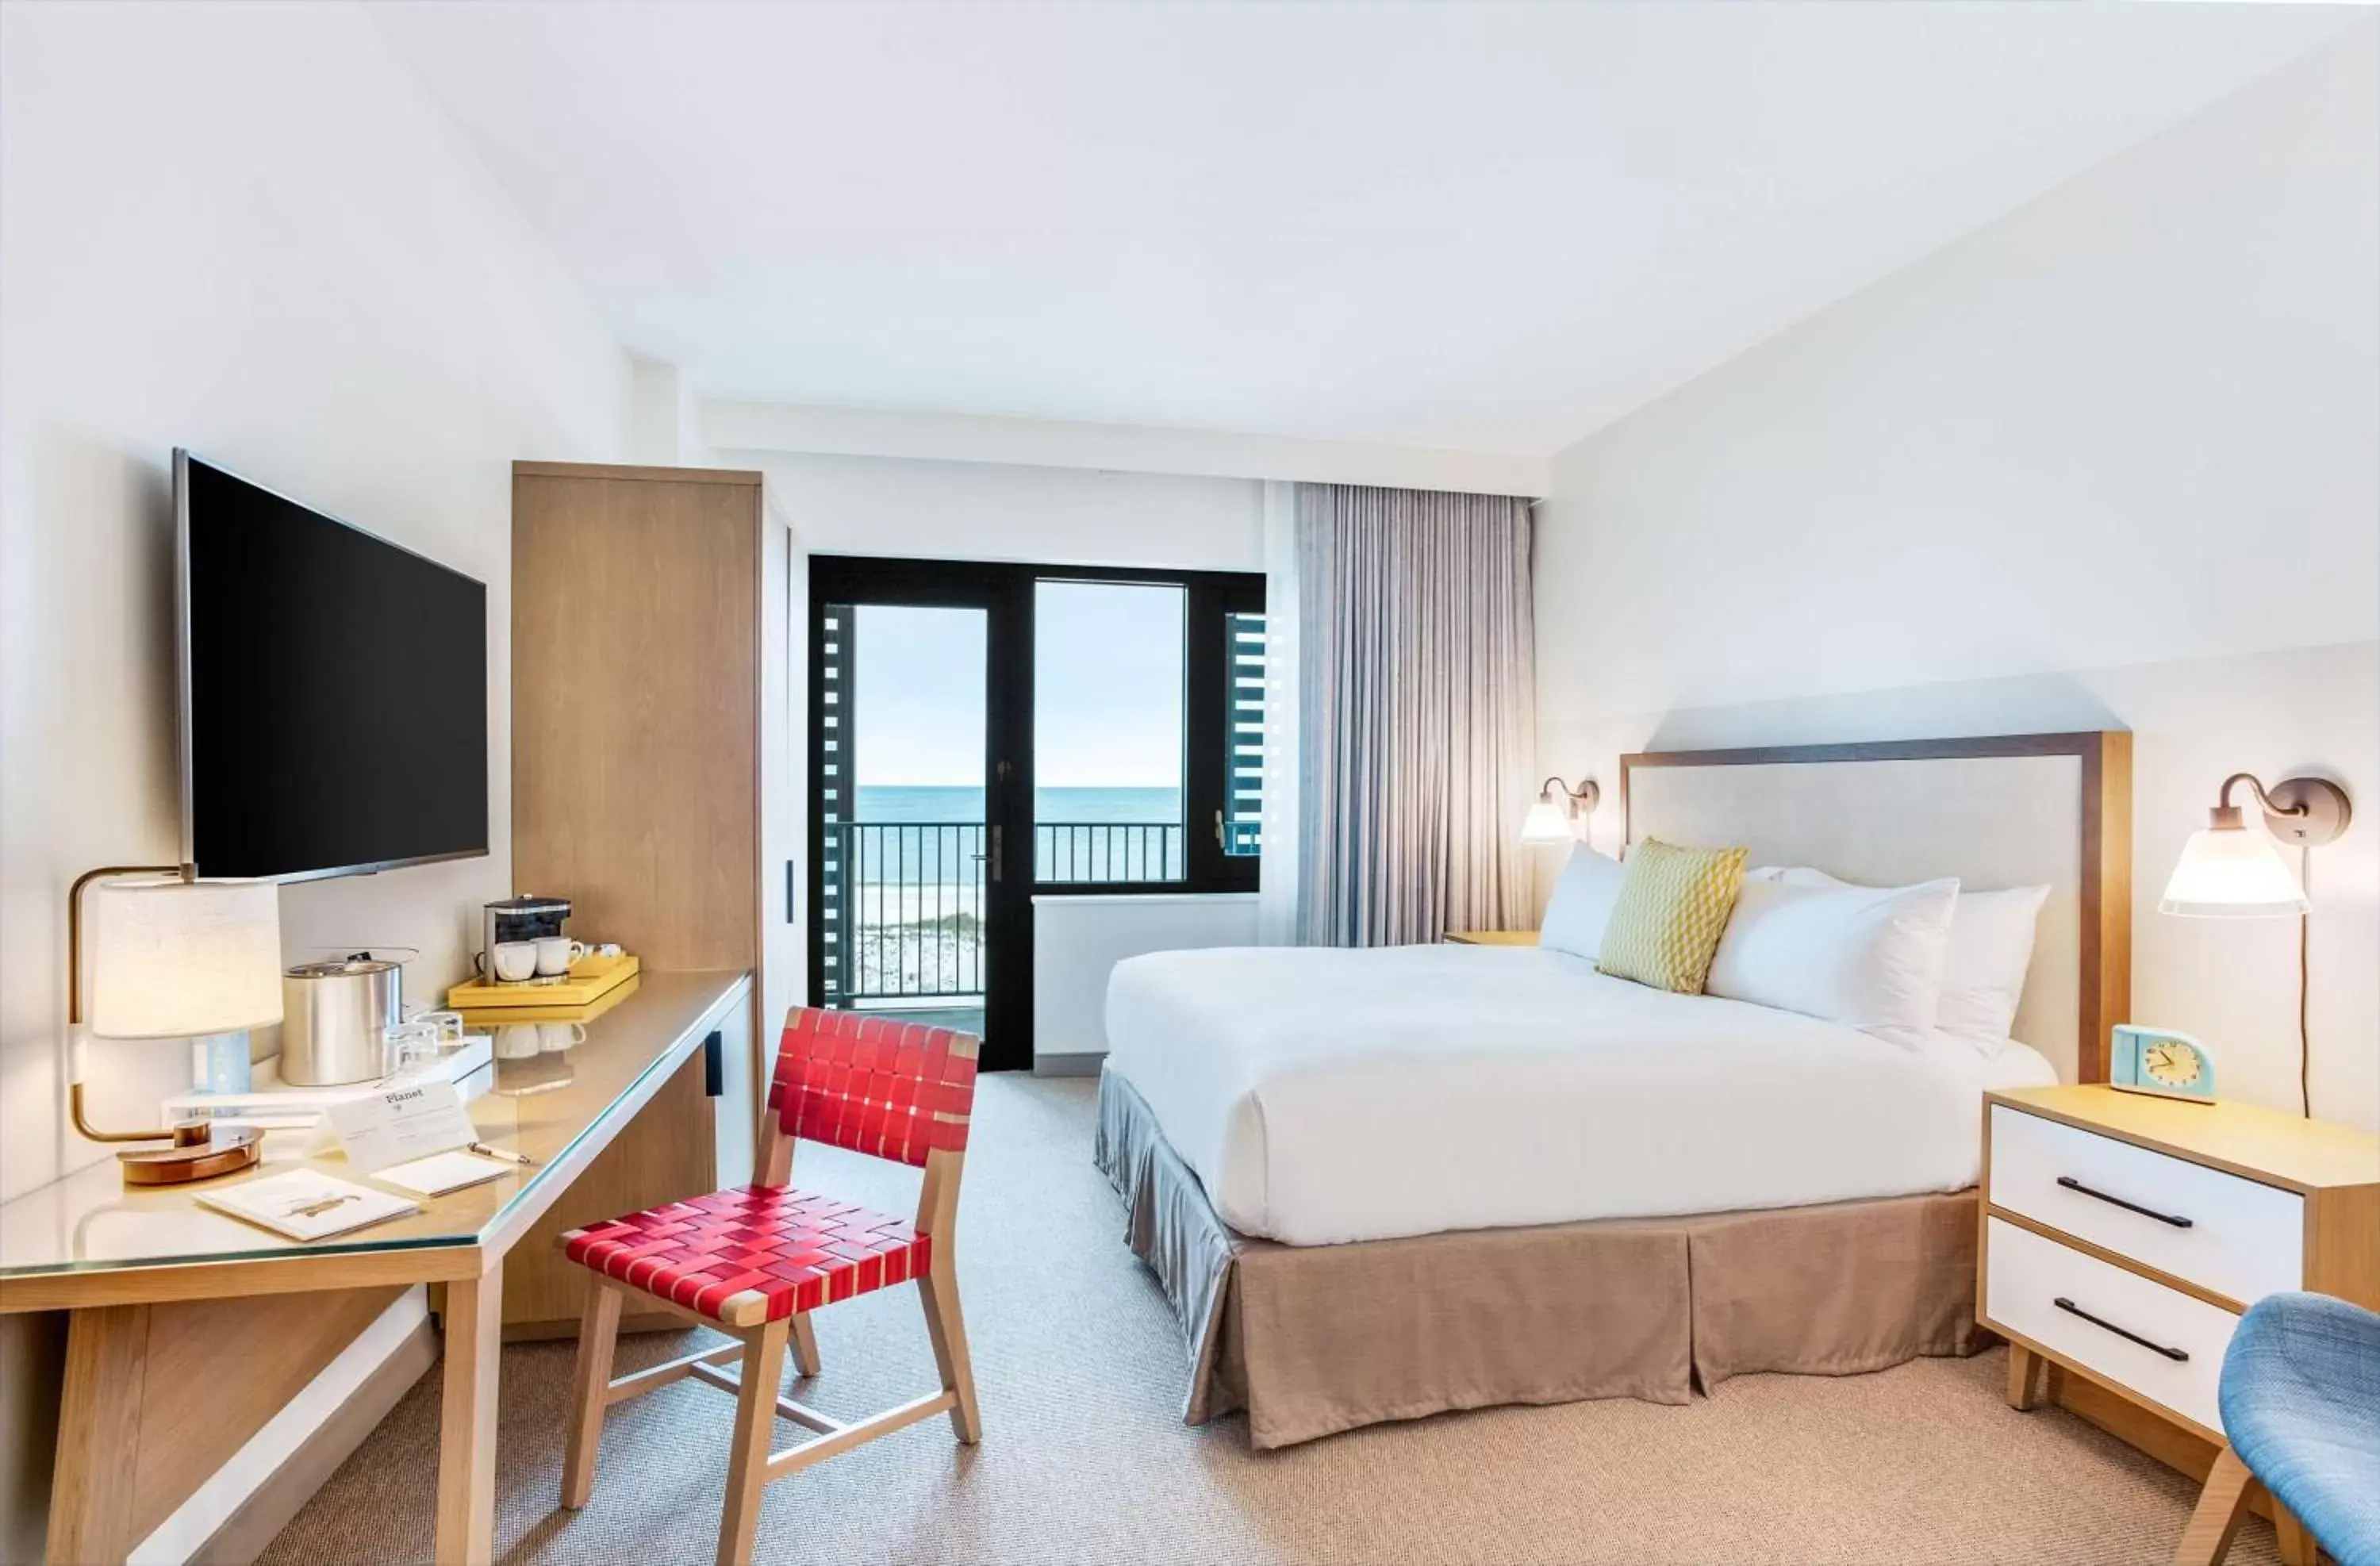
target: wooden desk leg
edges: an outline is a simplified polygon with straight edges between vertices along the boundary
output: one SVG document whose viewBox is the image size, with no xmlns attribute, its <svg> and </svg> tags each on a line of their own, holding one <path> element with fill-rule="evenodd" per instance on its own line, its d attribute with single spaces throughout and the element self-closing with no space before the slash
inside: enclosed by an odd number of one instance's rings
<svg viewBox="0 0 2380 1566">
<path fill-rule="evenodd" d="M 441 1414 L 441 1450 L 434 1559 L 443 1566 L 487 1566 L 492 1560 L 495 1439 L 502 1318 L 502 1263 L 499 1259 L 479 1277 L 447 1283 L 444 1320 L 444 1362 Z"/>
<path fill-rule="evenodd" d="M 2045 1378 L 2046 1363 L 2040 1355 L 2021 1344 L 2010 1342 L 2009 1351 L 2006 1400 L 2013 1409 L 2029 1412 L 2037 1405 Z"/>
<path fill-rule="evenodd" d="M 84 1308 L 70 1313 L 47 1538 L 47 1558 L 52 1566 L 74 1566 L 123 1561 L 137 1540 L 127 1536 L 134 1515 L 139 1424 L 150 1334 L 151 1306 L 137 1305 Z"/>
</svg>

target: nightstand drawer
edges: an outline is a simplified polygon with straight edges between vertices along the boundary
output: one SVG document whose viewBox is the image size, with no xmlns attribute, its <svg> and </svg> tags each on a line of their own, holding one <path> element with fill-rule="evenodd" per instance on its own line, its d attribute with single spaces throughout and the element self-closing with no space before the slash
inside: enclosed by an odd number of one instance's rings
<svg viewBox="0 0 2380 1566">
<path fill-rule="evenodd" d="M 1998 1325 L 2216 1433 L 2222 1430 L 2216 1389 L 2225 1351 L 2240 1318 L 2228 1311 L 1996 1218 L 1988 1220 L 1984 1310 L 1988 1324 Z"/>
<path fill-rule="evenodd" d="M 1997 1104 L 1991 1109 L 1989 1202 L 2246 1305 L 2268 1293 L 2303 1286 L 2304 1203 L 2300 1195 Z"/>
</svg>

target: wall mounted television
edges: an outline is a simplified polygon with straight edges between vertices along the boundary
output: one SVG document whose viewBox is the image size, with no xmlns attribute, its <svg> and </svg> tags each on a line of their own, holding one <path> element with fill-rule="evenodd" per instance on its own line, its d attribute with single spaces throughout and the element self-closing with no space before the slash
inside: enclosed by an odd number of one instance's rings
<svg viewBox="0 0 2380 1566">
<path fill-rule="evenodd" d="M 484 855 L 489 851 L 486 589 L 484 584 L 178 449 L 174 454 L 184 862 L 207 878 L 301 880 Z"/>
</svg>

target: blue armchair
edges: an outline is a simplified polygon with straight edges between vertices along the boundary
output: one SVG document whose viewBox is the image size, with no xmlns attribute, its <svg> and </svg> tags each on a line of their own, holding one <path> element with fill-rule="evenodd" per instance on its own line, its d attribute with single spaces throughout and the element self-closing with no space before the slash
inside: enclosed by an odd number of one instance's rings
<svg viewBox="0 0 2380 1566">
<path fill-rule="evenodd" d="M 2211 1566 L 2221 1561 L 2246 1511 L 2253 1485 L 2261 1484 L 2272 1498 L 2283 1559 L 2293 1566 L 2314 1566 L 2316 1543 L 2344 1566 L 2380 1566 L 2380 1316 L 2332 1296 L 2287 1292 L 2266 1297 L 2249 1309 L 2230 1341 L 2220 1374 L 2219 1404 L 2229 1443 L 2220 1453 L 2176 1556 L 2177 1566 Z"/>
</svg>

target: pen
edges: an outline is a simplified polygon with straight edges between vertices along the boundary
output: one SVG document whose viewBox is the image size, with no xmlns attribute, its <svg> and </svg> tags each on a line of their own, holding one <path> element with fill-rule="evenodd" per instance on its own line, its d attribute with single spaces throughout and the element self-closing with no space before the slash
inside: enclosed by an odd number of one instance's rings
<svg viewBox="0 0 2380 1566">
<path fill-rule="evenodd" d="M 483 1143 L 474 1142 L 468 1145 L 468 1151 L 500 1160 L 524 1165 L 532 1165 L 537 1161 L 528 1155 L 516 1151 L 502 1150 Z"/>
</svg>

